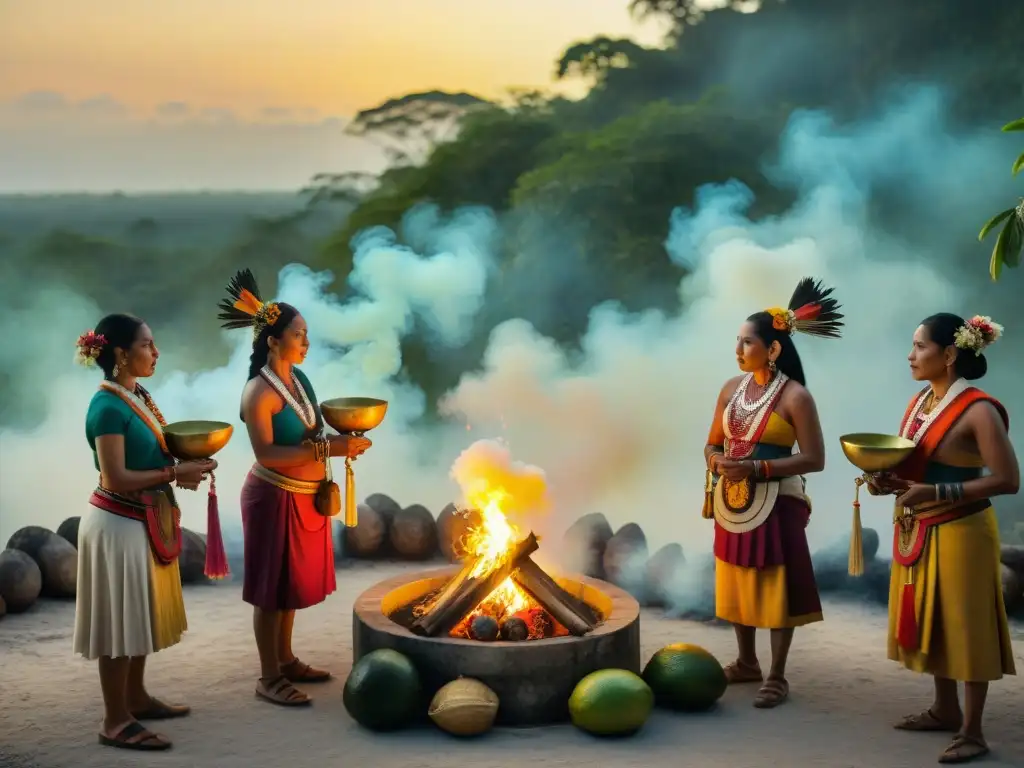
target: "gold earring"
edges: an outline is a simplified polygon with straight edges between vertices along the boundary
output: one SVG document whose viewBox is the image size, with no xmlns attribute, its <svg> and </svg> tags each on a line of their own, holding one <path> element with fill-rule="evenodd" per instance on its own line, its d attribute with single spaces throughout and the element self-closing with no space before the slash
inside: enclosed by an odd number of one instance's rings
<svg viewBox="0 0 1024 768">
<path fill-rule="evenodd" d="M 769 362 L 768 367 L 771 374 L 775 374 L 777 370 L 777 366 L 775 361 L 773 360 L 769 360 Z"/>
<path fill-rule="evenodd" d="M 120 367 L 118 363 L 115 363 L 112 370 L 112 378 L 116 379 L 120 371 Z"/>
</svg>

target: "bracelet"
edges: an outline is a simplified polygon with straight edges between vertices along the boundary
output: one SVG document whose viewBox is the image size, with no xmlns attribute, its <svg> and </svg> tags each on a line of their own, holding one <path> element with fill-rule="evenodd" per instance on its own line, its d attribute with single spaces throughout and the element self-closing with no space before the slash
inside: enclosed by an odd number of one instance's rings
<svg viewBox="0 0 1024 768">
<path fill-rule="evenodd" d="M 769 462 L 766 460 L 761 460 L 762 470 L 762 478 L 768 480 L 771 476 L 771 470 Z"/>
<path fill-rule="evenodd" d="M 329 457 L 330 447 L 329 440 L 325 437 L 319 437 L 303 441 L 303 445 L 310 445 L 312 449 L 314 461 L 318 463 L 325 463 Z"/>
<path fill-rule="evenodd" d="M 717 474 L 716 469 L 718 459 L 722 458 L 723 454 L 717 451 L 712 451 L 708 457 L 707 464 L 708 462 L 708 469 L 713 473 Z"/>
</svg>

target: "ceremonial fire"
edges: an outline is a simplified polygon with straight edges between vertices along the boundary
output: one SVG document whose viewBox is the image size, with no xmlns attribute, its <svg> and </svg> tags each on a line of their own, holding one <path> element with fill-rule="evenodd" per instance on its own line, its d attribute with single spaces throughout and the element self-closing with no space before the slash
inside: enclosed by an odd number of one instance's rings
<svg viewBox="0 0 1024 768">
<path fill-rule="evenodd" d="M 579 636 L 591 631 L 601 619 L 593 608 L 561 587 L 529 557 L 540 545 L 533 531 L 526 531 L 509 518 L 514 511 L 521 513 L 513 518 L 521 520 L 543 508 L 547 500 L 543 472 L 511 461 L 506 447 L 491 441 L 478 441 L 457 460 L 451 472 L 462 488 L 465 503 L 458 514 L 464 517 L 467 527 L 456 548 L 464 553 L 462 570 L 444 586 L 410 606 L 411 630 L 418 634 L 484 640 L 534 640 L 572 634 Z"/>
</svg>

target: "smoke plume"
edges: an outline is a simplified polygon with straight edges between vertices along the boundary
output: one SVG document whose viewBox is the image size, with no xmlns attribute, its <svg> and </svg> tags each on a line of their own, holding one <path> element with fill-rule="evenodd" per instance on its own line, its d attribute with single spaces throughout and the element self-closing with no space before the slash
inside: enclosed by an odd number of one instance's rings
<svg viewBox="0 0 1024 768">
<path fill-rule="evenodd" d="M 383 396 L 393 402 L 385 424 L 370 434 L 375 446 L 355 466 L 360 495 L 385 491 L 404 505 L 420 501 L 436 511 L 460 494 L 448 473 L 456 456 L 477 437 L 502 437 L 515 457 L 542 469 L 552 510 L 539 534 L 557 535 L 582 513 L 602 511 L 615 527 L 630 521 L 641 524 L 653 548 L 676 540 L 692 558 L 710 550 L 711 528 L 700 516 L 704 469 L 702 452 L 719 389 L 736 371 L 734 349 L 737 329 L 749 313 L 786 303 L 800 277 L 815 276 L 834 286 L 847 318 L 842 340 L 796 339 L 822 422 L 828 454 L 827 469 L 807 481 L 814 511 L 808 533 L 815 547 L 848 533 L 855 472 L 839 451 L 838 436 L 851 431 L 893 431 L 915 388 L 904 360 L 919 320 L 937 311 L 989 314 L 1006 327 L 1005 337 L 989 353 L 991 374 L 981 384 L 1016 413 L 1024 403 L 1015 375 L 1024 343 L 1014 313 L 1015 273 L 996 286 L 986 282 L 985 255 L 974 239 L 978 226 L 1014 196 L 1007 166 L 1012 149 L 994 128 L 955 129 L 946 123 L 941 92 L 926 87 L 897 93 L 873 119 L 842 126 L 818 112 L 795 112 L 767 169 L 777 184 L 795 191 L 798 200 L 786 214 L 753 222 L 747 217 L 753 194 L 737 182 L 701 188 L 693 209 L 679 208 L 666 223 L 666 255 L 692 270 L 679 286 L 684 311 L 676 317 L 653 311 L 630 315 L 612 303 L 594 308 L 579 350 L 564 350 L 520 319 L 494 327 L 480 368 L 466 373 L 441 404 L 449 423 L 428 429 L 412 426 L 426 406 L 422 393 L 403 378 L 399 341 L 419 322 L 431 329 L 433 344 L 456 348 L 467 340 L 485 296 L 499 224 L 493 214 L 473 208 L 446 218 L 431 208 L 412 210 L 403 226 L 404 248 L 384 229 L 360 234 L 346 300 L 324 293 L 330 277 L 293 264 L 281 273 L 280 298 L 297 305 L 308 319 L 313 348 L 305 367 L 321 399 L 345 395 Z M 36 351 L 20 369 L 24 338 L 1 356 L 23 387 L 45 387 L 50 410 L 41 428 L 0 434 L 0 531 L 4 537 L 28 522 L 52 526 L 81 511 L 96 479 L 82 429 L 83 414 L 96 383 L 95 374 L 71 369 L 72 340 L 100 316 L 99 310 L 43 291 L 16 322 L 32 330 Z M 176 340 L 161 362 L 152 391 L 168 419 L 211 418 L 235 422 L 236 436 L 222 455 L 218 479 L 224 513 L 231 509 L 252 455 L 236 415 L 249 352 L 248 334 L 239 333 L 228 365 L 196 375 L 175 373 L 175 363 L 203 339 Z M 185 524 L 203 529 L 203 503 L 183 493 Z M 865 525 L 882 527 L 890 511 L 884 501 L 864 504 Z M 552 280 L 567 282 L 552 258 Z"/>
</svg>

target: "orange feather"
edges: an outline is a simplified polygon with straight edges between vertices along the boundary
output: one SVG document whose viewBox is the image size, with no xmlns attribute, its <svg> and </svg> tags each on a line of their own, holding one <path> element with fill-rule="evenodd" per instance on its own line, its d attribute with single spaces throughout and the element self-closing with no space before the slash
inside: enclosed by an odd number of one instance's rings
<svg viewBox="0 0 1024 768">
<path fill-rule="evenodd" d="M 239 295 L 239 299 L 232 305 L 237 309 L 253 317 L 262 307 L 263 303 L 256 298 L 251 292 L 246 289 L 242 289 Z"/>
</svg>

